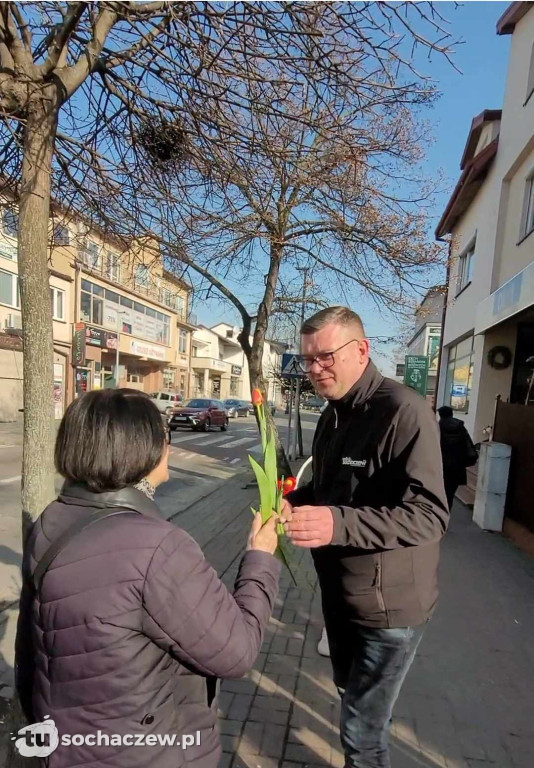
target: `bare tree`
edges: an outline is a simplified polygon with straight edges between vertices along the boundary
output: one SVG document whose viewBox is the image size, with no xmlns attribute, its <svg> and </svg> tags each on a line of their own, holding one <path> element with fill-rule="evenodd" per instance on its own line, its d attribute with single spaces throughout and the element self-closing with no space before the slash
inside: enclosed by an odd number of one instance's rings
<svg viewBox="0 0 534 768">
<path fill-rule="evenodd" d="M 219 193 L 226 183 L 233 191 L 243 168 L 232 170 L 220 149 L 226 144 L 233 154 L 243 151 L 252 162 L 259 148 L 255 137 L 260 128 L 268 139 L 278 118 L 313 133 L 318 146 L 332 143 L 317 121 L 334 111 L 341 126 L 346 120 L 341 108 L 363 104 L 368 113 L 376 99 L 374 126 L 368 122 L 361 128 L 368 144 L 389 103 L 417 106 L 432 100 L 435 91 L 417 74 L 413 49 L 450 55 L 449 38 L 443 20 L 431 3 L 307 3 L 81 2 L 2 3 L 0 10 L 0 114 L 2 118 L 2 167 L 19 201 L 19 263 L 24 334 L 24 446 L 22 500 L 26 519 L 34 518 L 53 495 L 52 333 L 48 291 L 47 242 L 51 192 L 65 205 L 75 199 L 77 207 L 92 207 L 104 225 L 118 195 L 129 197 L 137 229 L 151 224 L 140 188 L 140 148 L 183 171 L 198 174 Z M 248 353 L 255 370 L 273 302 L 287 233 L 263 211 L 251 210 L 270 227 L 266 292 L 259 304 L 253 344 Z M 301 213 L 301 239 L 292 231 L 291 247 L 312 252 L 313 240 L 325 233 L 315 219 L 309 222 Z M 296 153 L 290 144 L 294 135 L 286 130 L 280 137 L 292 156 L 302 159 L 304 143 Z M 351 171 L 360 179 L 358 157 L 352 157 L 353 171 L 343 170 L 348 186 Z M 184 198 L 198 195 L 186 186 L 181 189 Z M 247 348 L 249 319 L 245 321 L 243 344 Z M 285 190 L 282 200 L 289 205 L 291 192 Z M 348 187 L 338 200 L 343 207 Z M 310 124 L 310 98 L 315 100 Z M 300 96 L 305 88 L 308 97 L 301 103 Z M 310 240 L 303 246 L 304 230 Z M 334 166 L 342 161 L 337 153 Z"/>
</svg>

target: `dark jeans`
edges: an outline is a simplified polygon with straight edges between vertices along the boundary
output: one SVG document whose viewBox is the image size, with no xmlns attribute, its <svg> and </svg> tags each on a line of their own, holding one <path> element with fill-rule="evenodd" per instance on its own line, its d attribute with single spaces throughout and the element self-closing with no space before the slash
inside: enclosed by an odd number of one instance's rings
<svg viewBox="0 0 534 768">
<path fill-rule="evenodd" d="M 426 624 L 416 627 L 386 629 L 362 627 L 357 627 L 353 640 L 352 664 L 346 680 L 342 683 L 334 668 L 335 679 L 342 697 L 340 731 L 341 740 L 345 755 L 345 768 L 390 768 L 389 745 L 389 735 L 393 708 L 406 675 L 412 663 Z"/>
</svg>

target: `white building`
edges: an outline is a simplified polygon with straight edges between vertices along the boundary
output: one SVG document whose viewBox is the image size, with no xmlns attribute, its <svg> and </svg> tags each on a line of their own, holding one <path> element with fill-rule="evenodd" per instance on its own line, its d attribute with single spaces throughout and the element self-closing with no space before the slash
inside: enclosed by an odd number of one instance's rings
<svg viewBox="0 0 534 768">
<path fill-rule="evenodd" d="M 193 333 L 191 366 L 192 370 L 191 395 L 196 396 L 214 397 L 218 399 L 234 398 L 249 400 L 251 395 L 251 388 L 247 360 L 239 342 L 237 339 L 240 329 L 227 323 L 220 323 L 209 328 L 200 325 Z M 276 377 L 281 368 L 281 356 L 286 347 L 282 343 L 266 340 L 264 347 L 263 362 L 263 372 L 267 387 L 267 398 L 281 404 L 280 385 Z"/>
<path fill-rule="evenodd" d="M 497 23 L 497 34 L 512 34 L 512 39 L 503 110 L 486 110 L 473 119 L 461 163 L 461 176 L 437 227 L 436 237 L 450 240 L 450 260 L 446 314 L 443 335 L 443 354 L 439 382 L 438 405 L 449 404 L 464 421 L 475 441 L 483 440 L 483 429 L 494 424 L 497 397 L 513 405 L 534 404 L 534 387 L 529 391 L 529 383 L 534 371 L 534 184 L 534 4 L 526 2 L 514 2 Z M 526 409 L 518 424 L 533 417 L 534 410 Z M 509 433 L 505 441 L 514 445 L 515 437 Z"/>
</svg>

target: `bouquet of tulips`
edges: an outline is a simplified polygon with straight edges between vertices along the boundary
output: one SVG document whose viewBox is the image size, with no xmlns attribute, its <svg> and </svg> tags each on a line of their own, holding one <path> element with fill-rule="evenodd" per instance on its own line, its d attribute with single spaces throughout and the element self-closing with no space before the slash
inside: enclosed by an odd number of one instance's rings
<svg viewBox="0 0 534 768">
<path fill-rule="evenodd" d="M 263 466 L 249 454 L 249 459 L 257 481 L 260 495 L 260 512 L 263 524 L 275 514 L 280 515 L 282 508 L 282 500 L 284 495 L 296 487 L 296 481 L 294 477 L 278 479 L 278 470 L 275 439 L 273 432 L 268 428 L 265 413 L 263 395 L 259 389 L 254 389 L 252 393 L 252 400 L 258 419 L 260 429 L 263 458 Z M 283 525 L 278 524 L 278 548 L 276 553 L 288 569 L 293 580 L 296 584 L 294 576 L 289 563 L 285 533 Z M 257 514 L 257 510 L 252 508 L 253 515 Z"/>
</svg>

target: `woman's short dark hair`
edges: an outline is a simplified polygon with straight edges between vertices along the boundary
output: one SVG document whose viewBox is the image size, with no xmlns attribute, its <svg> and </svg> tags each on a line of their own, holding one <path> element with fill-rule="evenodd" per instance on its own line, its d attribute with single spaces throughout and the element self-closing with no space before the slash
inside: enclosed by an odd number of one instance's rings
<svg viewBox="0 0 534 768">
<path fill-rule="evenodd" d="M 55 465 L 58 472 L 70 481 L 84 483 L 94 492 L 101 492 L 117 490 L 136 483 L 148 475 L 160 463 L 166 443 L 163 420 L 154 402 L 144 393 L 129 389 L 109 389 L 92 391 L 83 395 L 69 405 L 60 424 L 55 445 Z"/>
</svg>

